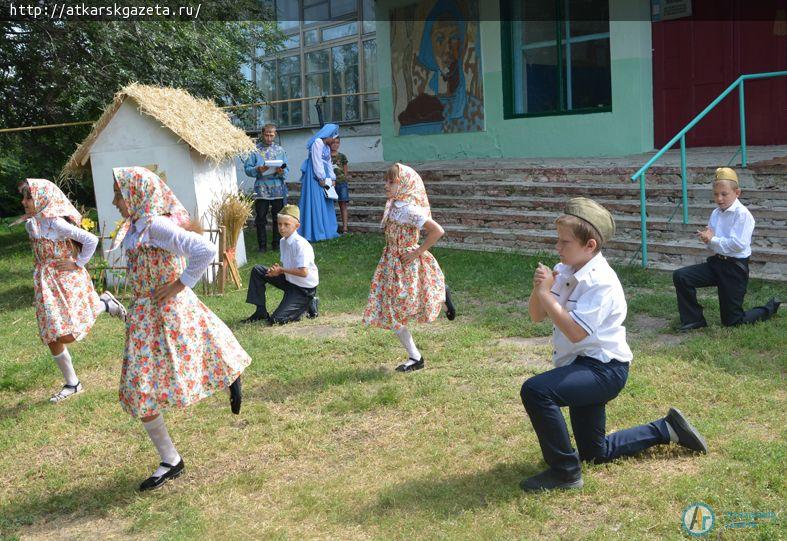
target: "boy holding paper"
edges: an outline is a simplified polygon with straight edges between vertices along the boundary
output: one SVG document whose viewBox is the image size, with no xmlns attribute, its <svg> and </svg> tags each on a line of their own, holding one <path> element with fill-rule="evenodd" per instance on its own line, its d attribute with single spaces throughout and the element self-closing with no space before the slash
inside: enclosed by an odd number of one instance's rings
<svg viewBox="0 0 787 541">
<path fill-rule="evenodd" d="M 263 128 L 257 144 L 258 152 L 251 154 L 244 164 L 246 175 L 256 178 L 254 185 L 255 211 L 255 224 L 257 233 L 259 253 L 265 252 L 267 248 L 267 216 L 270 211 L 273 224 L 272 231 L 272 249 L 278 252 L 280 236 L 275 225 L 278 214 L 283 207 L 287 196 L 286 176 L 288 172 L 286 152 L 283 147 L 274 142 L 276 135 L 276 125 L 267 123 Z"/>
</svg>

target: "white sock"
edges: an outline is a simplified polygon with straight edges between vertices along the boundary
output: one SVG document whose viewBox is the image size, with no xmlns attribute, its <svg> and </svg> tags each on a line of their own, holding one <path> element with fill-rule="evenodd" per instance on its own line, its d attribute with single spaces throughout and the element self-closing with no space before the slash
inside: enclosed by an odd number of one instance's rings
<svg viewBox="0 0 787 541">
<path fill-rule="evenodd" d="M 69 351 L 65 347 L 62 353 L 58 355 L 53 355 L 53 358 L 60 370 L 67 385 L 76 385 L 79 381 L 76 375 L 72 364 L 72 360 Z"/>
<path fill-rule="evenodd" d="M 402 327 L 399 331 L 396 331 L 397 336 L 404 347 L 407 351 L 409 357 L 417 361 L 421 359 L 421 355 L 413 340 L 412 336 L 409 331 L 406 327 Z"/>
<path fill-rule="evenodd" d="M 103 313 L 108 311 L 107 308 L 107 304 L 105 303 L 103 298 L 99 297 L 100 299 L 99 307 L 97 311 L 96 310 L 97 315 L 99 315 Z"/>
<path fill-rule="evenodd" d="M 670 443 L 671 442 L 677 443 L 679 440 L 677 433 L 675 432 L 673 428 L 668 421 L 665 421 L 669 434 Z"/>
<path fill-rule="evenodd" d="M 174 466 L 180 461 L 180 457 L 168 433 L 164 420 L 163 415 L 160 414 L 154 419 L 148 422 L 143 422 L 143 425 L 159 454 L 162 462 L 170 464 Z M 158 477 L 166 473 L 170 468 L 159 466 L 152 476 Z"/>
</svg>

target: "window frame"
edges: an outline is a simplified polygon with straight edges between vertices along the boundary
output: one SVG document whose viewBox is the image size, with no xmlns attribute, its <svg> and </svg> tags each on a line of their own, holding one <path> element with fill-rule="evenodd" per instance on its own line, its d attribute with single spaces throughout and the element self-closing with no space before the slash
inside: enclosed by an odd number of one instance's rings
<svg viewBox="0 0 787 541">
<path fill-rule="evenodd" d="M 364 32 L 364 19 L 367 14 L 363 12 L 364 6 L 363 0 L 356 0 L 356 11 L 352 14 L 333 20 L 319 21 L 306 25 L 302 18 L 304 5 L 303 0 L 290 0 L 297 3 L 301 19 L 297 28 L 288 29 L 285 33 L 285 40 L 299 34 L 300 46 L 292 49 L 283 49 L 273 54 L 257 56 L 252 63 L 253 80 L 257 85 L 257 65 L 271 60 L 275 62 L 277 78 L 279 77 L 278 59 L 297 55 L 300 59 L 300 87 L 302 96 L 306 95 L 306 54 L 322 50 L 327 51 L 329 69 L 328 88 L 332 89 L 334 84 L 333 63 L 333 48 L 351 44 L 356 44 L 358 68 L 358 86 L 361 92 L 366 92 L 366 71 L 364 49 L 367 42 L 377 40 L 376 32 Z M 353 125 L 380 122 L 379 96 L 357 95 L 358 120 L 327 120 L 332 117 L 334 100 L 342 100 L 346 98 L 329 99 L 323 106 L 323 115 L 326 121 L 342 125 Z M 323 29 L 356 21 L 356 34 L 322 42 L 322 33 Z M 313 107 L 313 101 L 301 101 L 301 124 L 280 125 L 280 130 L 292 130 L 318 127 L 317 123 L 310 123 L 309 107 Z M 371 117 L 366 115 L 366 102 L 378 101 L 377 116 Z M 319 40 L 317 44 L 306 45 L 305 33 L 317 30 Z M 281 99 L 277 83 L 275 96 L 265 96 L 271 101 Z M 256 111 L 253 117 L 257 123 L 261 122 L 259 115 Z M 280 117 L 278 110 L 274 121 L 278 124 Z M 277 108 L 286 104 L 277 104 L 270 107 Z M 375 90 L 379 92 L 379 82 Z M 342 105 L 343 112 L 346 106 Z"/>
<path fill-rule="evenodd" d="M 501 26 L 501 58 L 503 66 L 503 114 L 504 120 L 511 119 L 574 115 L 580 115 L 612 112 L 612 63 L 610 57 L 610 105 L 602 107 L 589 107 L 568 109 L 568 96 L 570 90 L 567 86 L 571 81 L 570 69 L 565 70 L 565 52 L 566 46 L 570 50 L 572 44 L 600 39 L 605 35 L 610 41 L 610 56 L 611 54 L 611 32 L 599 34 L 593 34 L 592 40 L 585 35 L 573 39 L 567 30 L 571 21 L 565 17 L 565 0 L 554 0 L 558 17 L 555 21 L 556 33 L 558 79 L 559 103 L 561 109 L 550 111 L 543 111 L 528 113 L 517 113 L 513 108 L 516 100 L 514 78 L 513 24 L 518 24 L 522 22 L 513 20 L 511 7 L 514 0 L 500 0 Z M 532 43 L 528 48 L 535 48 Z"/>
</svg>

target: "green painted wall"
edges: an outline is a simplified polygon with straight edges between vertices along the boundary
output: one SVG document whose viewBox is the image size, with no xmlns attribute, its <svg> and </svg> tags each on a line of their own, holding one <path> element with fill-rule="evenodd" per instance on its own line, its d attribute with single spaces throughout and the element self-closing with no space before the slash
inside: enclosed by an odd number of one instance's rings
<svg viewBox="0 0 787 541">
<path fill-rule="evenodd" d="M 395 136 L 393 129 L 389 11 L 392 7 L 412 4 L 414 0 L 377 0 L 377 32 L 380 92 L 381 128 L 384 159 L 394 161 L 424 161 L 440 159 L 486 158 L 616 156 L 643 152 L 653 149 L 653 115 L 650 8 L 649 0 L 610 0 L 610 20 L 612 99 L 612 112 L 526 118 L 504 120 L 503 115 L 503 75 L 501 63 L 501 30 L 498 0 L 482 2 L 480 30 L 484 93 L 485 131 L 456 134 Z"/>
</svg>

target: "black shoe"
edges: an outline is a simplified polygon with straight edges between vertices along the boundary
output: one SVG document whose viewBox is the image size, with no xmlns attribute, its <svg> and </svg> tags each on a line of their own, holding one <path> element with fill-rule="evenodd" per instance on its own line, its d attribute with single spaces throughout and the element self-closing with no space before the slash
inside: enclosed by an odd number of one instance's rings
<svg viewBox="0 0 787 541">
<path fill-rule="evenodd" d="M 167 472 L 160 476 L 151 476 L 139 485 L 139 491 L 147 491 L 159 488 L 161 486 L 169 480 L 179 477 L 184 472 L 184 462 L 182 458 L 175 466 L 162 462 L 160 464 L 161 466 L 170 468 Z"/>
<path fill-rule="evenodd" d="M 310 301 L 306 316 L 308 318 L 316 318 L 319 314 L 318 310 L 319 306 L 319 297 L 313 297 Z"/>
<path fill-rule="evenodd" d="M 671 408 L 665 418 L 678 437 L 678 444 L 692 450 L 707 454 L 707 445 L 705 440 L 699 432 L 688 421 L 677 408 Z"/>
<path fill-rule="evenodd" d="M 707 327 L 707 323 L 704 319 L 703 321 L 694 322 L 681 325 L 678 329 L 678 332 L 687 332 L 698 329 L 702 328 Z"/>
<path fill-rule="evenodd" d="M 530 492 L 545 490 L 564 489 L 579 489 L 583 487 L 583 480 L 581 476 L 573 480 L 566 481 L 562 479 L 550 468 L 540 473 L 525 479 L 521 481 L 519 486 L 523 491 Z"/>
<path fill-rule="evenodd" d="M 445 291 L 445 302 L 447 310 L 446 311 L 446 316 L 448 320 L 454 320 L 456 316 L 456 311 L 454 303 L 453 303 L 449 287 L 446 284 Z"/>
<path fill-rule="evenodd" d="M 269 315 L 265 312 L 261 312 L 257 311 L 249 317 L 242 320 L 241 319 L 241 323 L 252 323 L 269 319 Z"/>
<path fill-rule="evenodd" d="M 229 386 L 230 392 L 230 401 L 231 409 L 232 413 L 238 415 L 240 412 L 242 400 L 242 391 L 241 376 L 239 375 L 233 383 Z"/>
<path fill-rule="evenodd" d="M 409 358 L 407 362 L 401 364 L 396 367 L 395 370 L 401 372 L 410 372 L 418 370 L 424 368 L 424 360 L 423 355 L 420 360 Z"/>
<path fill-rule="evenodd" d="M 764 319 L 767 319 L 776 314 L 780 306 L 781 302 L 778 298 L 773 297 L 766 303 L 765 307 L 768 311 L 768 316 Z"/>
</svg>

